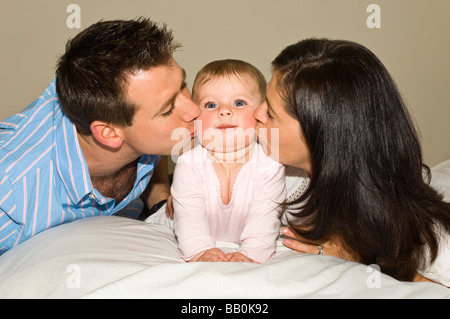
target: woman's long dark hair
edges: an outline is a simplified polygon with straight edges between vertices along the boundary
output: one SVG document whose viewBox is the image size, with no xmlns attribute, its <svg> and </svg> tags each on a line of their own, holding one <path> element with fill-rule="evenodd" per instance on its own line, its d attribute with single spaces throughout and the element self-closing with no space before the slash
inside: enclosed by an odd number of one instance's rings
<svg viewBox="0 0 450 319">
<path fill-rule="evenodd" d="M 312 163 L 311 181 L 308 189 L 299 199 L 288 205 L 297 205 L 299 211 L 294 215 L 302 221 L 301 225 L 291 225 L 298 234 L 314 242 L 323 242 L 332 238 L 338 238 L 347 250 L 359 261 L 366 264 L 377 264 L 383 272 L 401 280 L 411 280 L 429 254 L 431 262 L 436 258 L 439 244 L 436 232 L 439 227 L 450 233 L 450 203 L 442 202 L 442 197 L 424 181 L 424 172 L 429 175 L 429 168 L 423 164 L 421 150 L 416 131 L 395 84 L 385 67 L 371 51 L 354 42 L 322 39 L 308 39 L 285 48 L 272 63 L 273 69 L 279 76 L 279 89 L 284 99 L 286 110 L 299 121 L 309 149 Z"/>
</svg>

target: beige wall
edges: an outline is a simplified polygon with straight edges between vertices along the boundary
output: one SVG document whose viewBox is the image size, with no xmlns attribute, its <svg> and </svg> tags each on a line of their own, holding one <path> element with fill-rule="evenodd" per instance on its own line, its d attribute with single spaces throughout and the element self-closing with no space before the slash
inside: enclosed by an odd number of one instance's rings
<svg viewBox="0 0 450 319">
<path fill-rule="evenodd" d="M 177 60 L 188 71 L 188 82 L 192 83 L 193 78 L 200 67 L 213 59 L 226 58 L 239 58 L 254 63 L 270 79 L 269 62 L 286 46 L 308 36 L 350 39 L 366 45 L 380 57 L 395 78 L 412 113 L 420 133 L 426 163 L 431 166 L 450 158 L 450 43 L 448 39 L 450 28 L 448 17 L 450 10 L 450 1 L 446 0 L 268 0 L 131 0 L 127 1 L 111 0 L 42 0 L 38 1 L 8 0 L 0 4 L 0 32 L 1 48 L 0 52 L 1 92 L 0 119 L 16 113 L 38 97 L 53 77 L 56 59 L 63 51 L 66 40 L 87 26 L 101 19 L 133 18 L 143 15 L 168 24 L 184 47 L 176 56 Z M 368 4 L 378 4 L 381 10 L 381 28 L 369 29 L 365 21 L 370 14 L 366 12 Z M 66 11 L 68 4 L 79 4 L 81 11 L 81 29 L 69 29 L 65 20 L 73 13 Z"/>
</svg>

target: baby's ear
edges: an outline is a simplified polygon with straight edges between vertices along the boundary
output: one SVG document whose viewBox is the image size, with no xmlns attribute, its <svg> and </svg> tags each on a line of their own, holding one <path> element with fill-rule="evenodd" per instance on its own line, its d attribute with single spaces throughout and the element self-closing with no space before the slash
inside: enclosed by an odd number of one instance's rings
<svg viewBox="0 0 450 319">
<path fill-rule="evenodd" d="M 120 130 L 116 127 L 107 123 L 99 121 L 95 121 L 91 123 L 90 127 L 93 137 L 101 144 L 114 149 L 119 148 L 123 144 L 123 140 L 120 134 Z"/>
</svg>

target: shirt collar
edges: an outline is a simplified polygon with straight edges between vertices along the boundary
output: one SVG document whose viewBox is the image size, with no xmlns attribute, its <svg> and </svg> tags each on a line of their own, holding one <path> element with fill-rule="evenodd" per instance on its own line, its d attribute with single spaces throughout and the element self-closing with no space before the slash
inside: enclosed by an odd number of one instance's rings
<svg viewBox="0 0 450 319">
<path fill-rule="evenodd" d="M 75 204 L 79 203 L 83 198 L 92 193 L 94 189 L 90 179 L 87 163 L 81 150 L 75 126 L 69 119 L 62 110 L 59 110 L 57 117 L 55 118 L 56 130 L 55 128 L 56 158 L 57 170 L 65 187 L 70 200 Z"/>
</svg>

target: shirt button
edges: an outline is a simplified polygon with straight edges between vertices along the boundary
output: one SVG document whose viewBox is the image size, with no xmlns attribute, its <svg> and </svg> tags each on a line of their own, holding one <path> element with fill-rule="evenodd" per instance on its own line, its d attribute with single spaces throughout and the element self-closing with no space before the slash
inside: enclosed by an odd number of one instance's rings
<svg viewBox="0 0 450 319">
<path fill-rule="evenodd" d="M 95 200 L 96 198 L 95 194 L 93 193 L 92 193 L 88 196 L 92 199 Z"/>
</svg>

